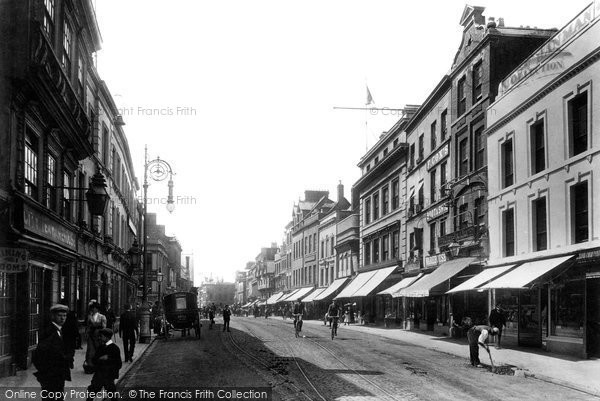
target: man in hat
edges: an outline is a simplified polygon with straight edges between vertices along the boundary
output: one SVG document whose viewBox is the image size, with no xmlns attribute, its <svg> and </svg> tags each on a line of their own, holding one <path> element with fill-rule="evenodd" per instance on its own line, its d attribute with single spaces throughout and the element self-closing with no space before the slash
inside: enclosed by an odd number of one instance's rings
<svg viewBox="0 0 600 401">
<path fill-rule="evenodd" d="M 125 305 L 125 312 L 120 316 L 119 333 L 123 340 L 125 362 L 132 362 L 136 339 L 139 337 L 139 330 L 135 314 L 131 310 L 131 306 L 128 304 Z"/>
<path fill-rule="evenodd" d="M 64 390 L 65 380 L 71 381 L 70 367 L 73 365 L 73 355 L 68 350 L 63 339 L 62 329 L 67 317 L 68 306 L 57 304 L 50 307 L 51 317 L 51 325 L 42 335 L 36 349 L 33 354 L 33 363 L 37 370 L 34 374 L 41 385 L 42 390 L 48 390 L 42 394 L 50 392 L 56 394 L 61 394 Z M 64 399 L 60 396 L 57 398 L 53 400 L 61 401 Z"/>
<path fill-rule="evenodd" d="M 224 324 L 223 325 L 223 332 L 227 331 L 228 332 L 230 331 L 229 324 L 230 326 L 230 322 L 231 312 L 228 305 L 225 305 L 225 306 L 222 312 L 223 320 Z"/>
<path fill-rule="evenodd" d="M 116 386 L 114 382 L 118 377 L 122 362 L 119 348 L 111 339 L 113 335 L 113 331 L 107 328 L 99 329 L 99 336 L 102 344 L 98 349 L 93 359 L 94 365 L 96 369 L 90 385 L 87 392 L 96 393 L 104 388 L 108 392 L 116 392 Z M 93 398 L 88 398 L 88 401 L 93 401 Z"/>
<path fill-rule="evenodd" d="M 501 308 L 501 304 L 497 304 L 495 308 L 490 312 L 489 320 L 490 326 L 498 328 L 498 335 L 496 347 L 499 349 L 501 345 L 501 339 L 503 327 L 506 325 L 506 318 Z"/>
</svg>

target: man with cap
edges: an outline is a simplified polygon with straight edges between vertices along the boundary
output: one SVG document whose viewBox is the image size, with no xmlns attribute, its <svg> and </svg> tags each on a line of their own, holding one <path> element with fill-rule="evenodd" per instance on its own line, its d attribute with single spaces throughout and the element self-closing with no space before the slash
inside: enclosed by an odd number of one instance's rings
<svg viewBox="0 0 600 401">
<path fill-rule="evenodd" d="M 506 325 L 506 318 L 501 308 L 501 304 L 497 304 L 495 308 L 491 312 L 489 316 L 489 320 L 490 326 L 498 328 L 498 332 L 496 348 L 500 349 L 501 343 L 501 339 L 503 327 Z"/>
<path fill-rule="evenodd" d="M 128 304 L 125 305 L 125 312 L 120 316 L 119 333 L 123 340 L 123 342 L 125 362 L 132 362 L 136 339 L 139 337 L 139 331 L 136 316 L 131 310 L 131 306 Z"/>
<path fill-rule="evenodd" d="M 102 344 L 98 349 L 93 359 L 95 370 L 90 386 L 88 386 L 88 392 L 92 393 L 96 393 L 104 388 L 108 392 L 116 392 L 115 380 L 118 379 L 119 373 L 122 363 L 119 347 L 112 341 L 113 331 L 108 328 L 99 329 L 99 336 Z M 93 398 L 88 398 L 88 401 L 93 401 Z"/>
<path fill-rule="evenodd" d="M 66 320 L 68 307 L 57 303 L 50 308 L 51 316 L 51 323 L 47 330 L 43 333 L 36 349 L 33 354 L 33 363 L 37 370 L 34 374 L 41 385 L 42 390 L 48 390 L 42 394 L 50 392 L 56 394 L 61 394 L 64 390 L 65 380 L 71 381 L 70 367 L 73 365 L 73 355 L 68 350 L 63 339 L 62 328 Z M 64 400 L 61 396 L 52 399 L 59 401 Z"/>
</svg>

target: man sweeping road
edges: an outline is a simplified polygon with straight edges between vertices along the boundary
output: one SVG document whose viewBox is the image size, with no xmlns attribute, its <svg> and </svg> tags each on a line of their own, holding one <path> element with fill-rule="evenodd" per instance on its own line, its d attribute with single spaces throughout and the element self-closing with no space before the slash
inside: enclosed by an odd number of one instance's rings
<svg viewBox="0 0 600 401">
<path fill-rule="evenodd" d="M 470 355 L 470 361 L 472 366 L 483 367 L 480 361 L 479 356 L 479 346 L 481 346 L 487 351 L 490 356 L 490 361 L 492 361 L 489 347 L 488 342 L 490 335 L 496 335 L 498 332 L 498 328 L 485 325 L 478 325 L 472 327 L 468 330 L 467 335 L 469 345 Z M 493 361 L 492 364 L 493 367 Z"/>
</svg>

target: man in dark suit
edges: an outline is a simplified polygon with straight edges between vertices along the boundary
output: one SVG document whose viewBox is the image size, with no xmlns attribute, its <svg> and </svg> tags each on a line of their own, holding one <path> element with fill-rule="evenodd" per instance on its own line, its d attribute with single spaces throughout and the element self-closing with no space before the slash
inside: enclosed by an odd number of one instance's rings
<svg viewBox="0 0 600 401">
<path fill-rule="evenodd" d="M 73 365 L 73 356 L 67 348 L 63 339 L 62 328 L 66 320 L 68 308 L 64 305 L 57 304 L 50 308 L 51 316 L 51 324 L 47 331 L 44 332 L 33 355 L 33 363 L 37 370 L 34 374 L 41 385 L 42 390 L 58 394 L 64 392 L 65 380 L 71 381 L 70 367 Z M 63 397 L 60 396 L 54 400 L 62 401 Z"/>
<path fill-rule="evenodd" d="M 104 328 L 99 331 L 99 337 L 102 344 L 98 349 L 93 359 L 93 362 L 96 369 L 90 385 L 87 390 L 91 393 L 96 393 L 104 388 L 108 392 L 116 392 L 115 380 L 118 379 L 120 369 L 122 365 L 119 347 L 111 340 L 113 333 L 112 329 Z M 93 401 L 93 398 L 88 398 L 88 401 Z"/>
<path fill-rule="evenodd" d="M 126 362 L 132 362 L 136 339 L 139 337 L 139 331 L 136 316 L 131 310 L 131 306 L 127 303 L 125 306 L 125 312 L 120 316 L 119 333 L 123 340 L 124 352 L 124 358 Z"/>
</svg>

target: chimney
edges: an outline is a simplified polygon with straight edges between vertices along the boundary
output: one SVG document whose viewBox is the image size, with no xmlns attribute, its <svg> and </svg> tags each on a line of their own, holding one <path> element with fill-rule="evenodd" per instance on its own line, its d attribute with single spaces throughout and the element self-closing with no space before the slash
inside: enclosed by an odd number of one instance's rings
<svg viewBox="0 0 600 401">
<path fill-rule="evenodd" d="M 498 20 L 498 27 L 501 28 L 505 27 L 504 20 L 504 18 L 503 17 L 499 17 Z"/>
<path fill-rule="evenodd" d="M 337 187 L 337 202 L 340 202 L 344 197 L 344 187 L 340 180 L 339 183 Z"/>
</svg>

